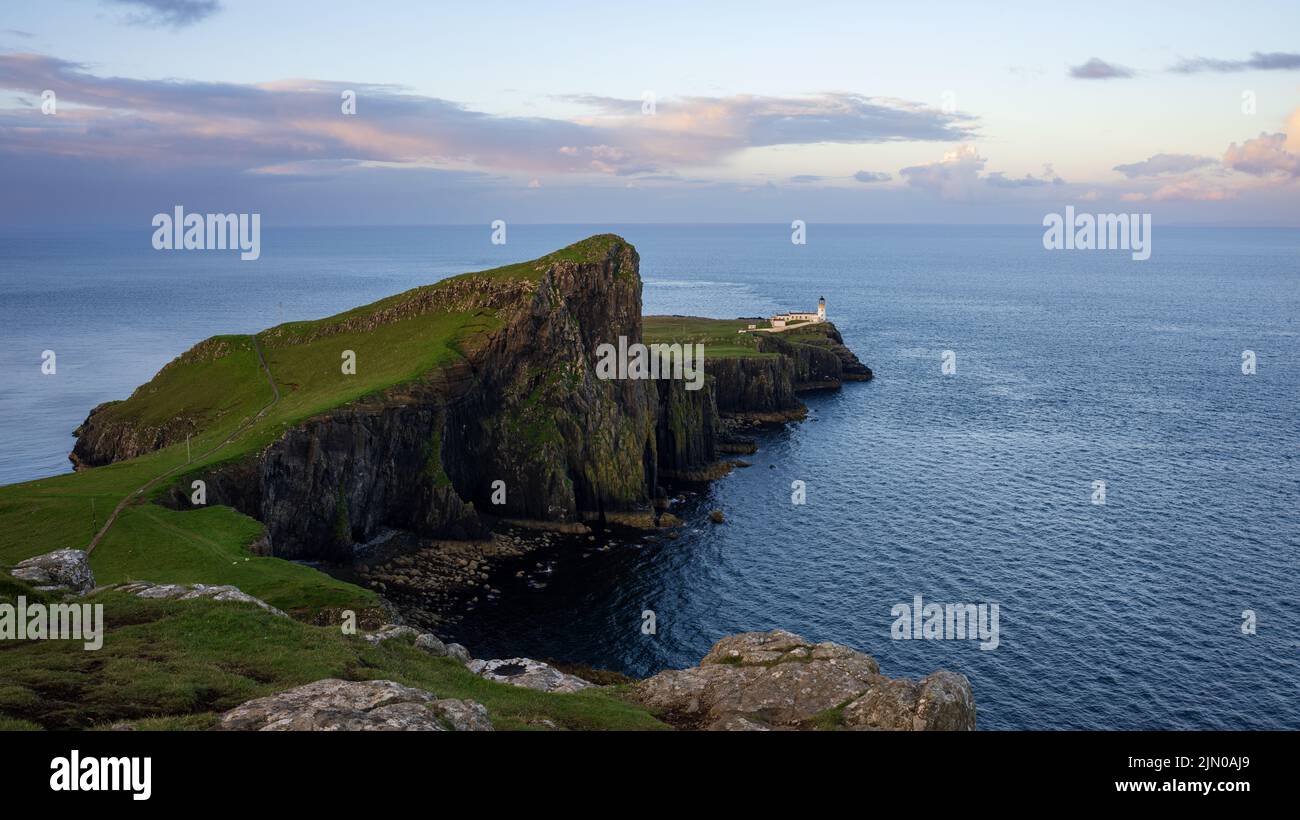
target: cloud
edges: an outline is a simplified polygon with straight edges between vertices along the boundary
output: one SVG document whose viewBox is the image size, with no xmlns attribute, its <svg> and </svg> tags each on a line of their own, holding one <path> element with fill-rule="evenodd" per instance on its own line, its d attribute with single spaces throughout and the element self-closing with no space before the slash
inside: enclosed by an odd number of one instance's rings
<svg viewBox="0 0 1300 820">
<path fill-rule="evenodd" d="M 1257 176 L 1284 175 L 1291 177 L 1300 177 L 1300 156 L 1287 150 L 1288 140 L 1286 133 L 1261 133 L 1257 138 L 1246 140 L 1239 146 L 1234 142 L 1226 150 L 1222 163 L 1230 169 Z M 1299 117 L 1294 115 L 1292 121 L 1293 125 Z"/>
<path fill-rule="evenodd" d="M 641 142 L 651 144 L 666 133 L 688 138 L 678 147 L 685 152 L 704 155 L 735 152 L 743 148 L 822 143 L 862 144 L 901 141 L 956 141 L 970 138 L 977 118 L 957 112 L 948 112 L 903 100 L 843 93 L 829 93 L 800 97 L 776 97 L 736 95 L 728 97 L 694 97 L 657 101 L 655 115 L 641 114 L 641 101 L 588 95 L 570 95 L 562 98 L 591 108 L 595 115 L 577 122 L 639 133 Z"/>
<path fill-rule="evenodd" d="M 979 175 L 987 161 L 980 156 L 973 145 L 962 145 L 957 148 L 946 152 L 942 161 L 900 169 L 900 174 L 910 186 L 935 192 L 945 199 L 961 200 L 969 198 L 979 180 Z"/>
<path fill-rule="evenodd" d="M 1065 184 L 1064 180 L 1056 174 L 1051 164 L 1044 165 L 1042 177 L 1028 174 L 1020 178 L 1007 178 L 1003 172 L 992 172 L 983 179 L 987 184 L 1000 188 L 1029 188 Z"/>
<path fill-rule="evenodd" d="M 862 183 L 871 183 L 887 181 L 893 178 L 887 173 L 861 170 L 852 175 L 855 180 Z"/>
<path fill-rule="evenodd" d="M 1185 59 L 1169 69 L 1176 73 L 1188 74 L 1206 72 L 1230 73 L 1254 70 L 1300 70 L 1300 53 L 1276 52 L 1269 53 L 1253 52 L 1250 58 L 1243 60 L 1225 60 L 1200 57 Z"/>
<path fill-rule="evenodd" d="M 957 139 L 972 133 L 974 118 L 897 100 L 836 94 L 791 98 L 741 96 L 661 101 L 656 116 L 644 116 L 625 101 L 596 97 L 573 98 L 596 110 L 593 115 L 570 119 L 489 115 L 448 100 L 410 94 L 401 86 L 308 80 L 246 84 L 176 80 L 160 81 L 96 76 L 83 64 L 37 54 L 0 54 L 0 87 L 36 94 L 49 87 L 70 105 L 56 119 L 17 109 L 0 110 L 0 155 L 60 155 L 156 166 L 217 165 L 244 171 L 293 163 L 386 162 L 452 169 L 642 176 L 722 163 L 750 148 L 793 144 L 846 143 Z M 346 91 L 356 92 L 356 115 L 346 116 L 340 112 L 340 95 Z"/>
<path fill-rule="evenodd" d="M 1062 185 L 1066 182 L 1056 174 L 1051 164 L 1044 164 L 1041 177 L 1029 173 L 1020 178 L 1009 178 L 1002 172 L 993 172 L 982 176 L 987 160 L 979 155 L 974 146 L 967 144 L 946 152 L 942 161 L 900 169 L 900 175 L 913 187 L 931 191 L 948 200 L 969 200 L 982 188 L 1015 189 L 1036 188 L 1049 185 Z"/>
<path fill-rule="evenodd" d="M 5 29 L 4 33 L 9 35 L 27 39 L 34 37 L 33 33 L 22 30 L 10 28 L 12 29 Z"/>
<path fill-rule="evenodd" d="M 1194 179 L 1186 179 L 1164 184 L 1151 193 L 1139 192 L 1130 192 L 1121 196 L 1122 201 L 1137 202 L 1145 201 L 1162 202 L 1182 201 L 1187 202 L 1216 202 L 1236 199 L 1237 193 L 1219 185 L 1209 184 L 1202 180 Z"/>
<path fill-rule="evenodd" d="M 1199 168 L 1215 164 L 1214 158 L 1184 154 L 1171 154 L 1159 153 L 1142 161 L 1114 166 L 1113 170 L 1118 171 L 1130 179 L 1134 178 L 1186 173 Z"/>
<path fill-rule="evenodd" d="M 1130 78 L 1136 75 L 1134 70 L 1120 65 L 1109 63 L 1093 56 L 1085 64 L 1069 67 L 1069 76 L 1078 79 L 1103 79 Z"/>
<path fill-rule="evenodd" d="M 222 9 L 218 0 L 107 0 L 115 5 L 135 7 L 138 11 L 127 16 L 126 22 L 135 25 L 182 27 L 198 23 Z"/>
<path fill-rule="evenodd" d="M 801 184 L 806 183 L 820 182 L 826 180 L 825 176 L 806 174 L 796 175 L 789 178 L 789 182 Z"/>
</svg>

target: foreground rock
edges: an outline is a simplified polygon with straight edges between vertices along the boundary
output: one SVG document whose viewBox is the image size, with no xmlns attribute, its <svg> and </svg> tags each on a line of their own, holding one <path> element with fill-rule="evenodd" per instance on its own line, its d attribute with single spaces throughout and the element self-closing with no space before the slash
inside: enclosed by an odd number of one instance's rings
<svg viewBox="0 0 1300 820">
<path fill-rule="evenodd" d="M 15 566 L 11 574 L 16 578 L 31 582 L 38 590 L 50 592 L 65 592 L 82 595 L 94 588 L 95 583 L 86 551 L 74 549 L 63 549 L 25 559 Z"/>
<path fill-rule="evenodd" d="M 252 731 L 492 731 L 486 707 L 471 700 L 441 699 L 426 691 L 404 686 L 389 680 L 353 681 L 325 679 L 270 696 L 247 702 L 223 714 L 214 729 Z"/>
<path fill-rule="evenodd" d="M 976 713 L 970 682 L 962 675 L 940 670 L 918 682 L 885 678 L 873 658 L 852 648 L 828 642 L 813 644 L 798 635 L 779 630 L 766 633 L 743 633 L 719 640 L 697 668 L 664 671 L 636 685 L 634 697 L 668 722 L 683 728 L 734 730 L 833 728 L 908 730 L 974 730 Z"/>
<path fill-rule="evenodd" d="M 115 587 L 119 591 L 126 592 L 141 598 L 153 599 L 186 600 L 207 599 L 219 601 L 229 601 L 252 604 L 281 617 L 288 617 L 286 613 L 253 596 L 247 594 L 232 585 L 216 585 L 196 584 L 192 585 L 174 584 L 157 584 L 146 582 L 132 582 Z"/>
<path fill-rule="evenodd" d="M 413 639 L 413 645 L 430 655 L 438 657 L 444 657 L 450 655 L 458 660 L 462 659 L 453 647 L 456 647 L 465 652 L 465 658 L 462 663 L 468 662 L 468 653 L 458 644 L 446 645 L 432 633 L 419 631 L 409 626 L 388 624 L 374 632 L 363 634 L 359 637 L 376 647 L 386 641 L 398 638 L 409 637 Z"/>
<path fill-rule="evenodd" d="M 467 666 L 471 671 L 487 679 L 516 686 L 552 693 L 570 693 L 593 687 L 591 683 L 575 676 L 563 672 L 543 662 L 525 658 L 512 658 L 510 659 L 478 660 L 471 661 Z"/>
</svg>

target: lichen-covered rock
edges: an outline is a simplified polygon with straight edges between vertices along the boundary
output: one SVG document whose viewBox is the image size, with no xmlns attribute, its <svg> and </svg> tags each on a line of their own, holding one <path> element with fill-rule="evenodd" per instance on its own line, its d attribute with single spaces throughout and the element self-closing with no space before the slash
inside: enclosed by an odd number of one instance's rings
<svg viewBox="0 0 1300 820">
<path fill-rule="evenodd" d="M 448 648 L 441 640 L 431 633 L 423 633 L 416 637 L 414 644 L 415 647 L 422 650 L 431 655 L 442 657 L 448 655 Z"/>
<path fill-rule="evenodd" d="M 964 676 L 940 670 L 918 683 L 884 678 L 875 659 L 852 648 L 829 642 L 813 644 L 793 633 L 779 630 L 765 633 L 744 633 L 720 639 L 697 667 L 662 672 L 636 685 L 636 700 L 662 715 L 670 723 L 689 728 L 723 729 L 802 728 L 824 724 L 825 717 L 844 707 L 838 720 L 845 728 L 966 730 L 975 728 L 975 708 L 969 682 Z"/>
<path fill-rule="evenodd" d="M 385 641 L 408 636 L 417 639 L 421 633 L 417 630 L 411 627 L 403 625 L 386 624 L 374 632 L 361 634 L 360 638 L 373 645 L 378 645 Z"/>
<path fill-rule="evenodd" d="M 469 663 L 468 668 L 475 673 L 487 679 L 516 686 L 554 693 L 570 693 L 593 687 L 591 683 L 575 676 L 562 672 L 546 663 L 526 658 L 512 658 L 510 659 L 476 660 Z"/>
<path fill-rule="evenodd" d="M 219 601 L 229 601 L 252 604 L 281 617 L 288 617 L 286 613 L 253 596 L 247 594 L 232 585 L 180 584 L 157 584 L 145 582 L 132 582 L 115 587 L 119 591 L 129 593 L 141 598 L 154 599 L 185 600 L 208 599 Z"/>
<path fill-rule="evenodd" d="M 738 714 L 728 714 L 721 717 L 705 728 L 709 731 L 772 731 L 772 726 Z"/>
<path fill-rule="evenodd" d="M 32 557 L 19 562 L 12 570 L 13 577 L 31 582 L 39 590 L 44 591 L 83 594 L 94 588 L 95 582 L 86 551 L 74 549 L 63 549 Z"/>
<path fill-rule="evenodd" d="M 448 655 L 448 647 L 438 638 L 434 634 L 420 631 L 405 625 L 387 624 L 372 632 L 361 634 L 360 637 L 367 642 L 377 646 L 387 641 L 398 638 L 409 637 L 413 639 L 413 646 L 431 655 L 441 657 Z"/>
<path fill-rule="evenodd" d="M 265 731 L 491 731 L 492 727 L 485 707 L 471 700 L 439 699 L 430 692 L 401 685 L 389 680 L 353 681 L 325 679 L 270 696 L 249 701 L 224 713 L 214 728 L 220 730 Z"/>
<path fill-rule="evenodd" d="M 473 659 L 467 648 L 458 643 L 446 644 L 446 652 L 447 656 L 452 658 L 467 666 L 472 663 Z"/>
</svg>

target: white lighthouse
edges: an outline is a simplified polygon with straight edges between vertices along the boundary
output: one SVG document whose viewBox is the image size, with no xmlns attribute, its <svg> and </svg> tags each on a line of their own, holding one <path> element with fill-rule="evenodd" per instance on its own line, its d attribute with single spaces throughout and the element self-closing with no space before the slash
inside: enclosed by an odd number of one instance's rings
<svg viewBox="0 0 1300 820">
<path fill-rule="evenodd" d="M 818 321 L 826 321 L 826 300 L 824 296 L 819 299 L 817 311 Z"/>
</svg>

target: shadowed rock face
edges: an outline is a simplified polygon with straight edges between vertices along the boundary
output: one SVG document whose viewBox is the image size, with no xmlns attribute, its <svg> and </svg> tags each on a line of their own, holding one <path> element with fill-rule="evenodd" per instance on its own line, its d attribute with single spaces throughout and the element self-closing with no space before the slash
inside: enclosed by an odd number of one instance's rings
<svg viewBox="0 0 1300 820">
<path fill-rule="evenodd" d="M 464 361 L 370 400 L 346 405 L 293 427 L 254 459 L 214 469 L 205 477 L 209 504 L 228 504 L 266 524 L 273 555 L 291 558 L 349 558 L 351 546 L 391 526 L 429 537 L 464 539 L 489 535 L 481 511 L 503 518 L 574 522 L 606 512 L 647 512 L 656 492 L 658 463 L 656 436 L 658 393 L 653 382 L 600 380 L 594 373 L 597 345 L 641 338 L 639 261 L 634 248 L 619 239 L 599 261 L 554 263 L 537 281 L 515 283 L 507 288 L 487 282 L 481 289 L 457 281 L 451 302 L 424 309 L 493 310 L 504 325 L 466 351 Z M 167 502 L 178 509 L 188 509 L 188 483 L 178 483 Z M 505 504 L 493 504 L 495 481 L 504 481 Z M 699 447 L 700 458 L 712 456 L 708 447 Z"/>
<path fill-rule="evenodd" d="M 465 395 L 448 405 L 442 452 L 446 472 L 459 493 L 478 507 L 504 517 L 567 522 L 580 521 L 584 512 L 642 509 L 653 499 L 657 465 L 655 433 L 657 395 L 653 384 L 643 380 L 601 380 L 594 373 L 597 346 L 641 339 L 641 304 L 637 254 L 631 246 L 619 240 L 600 263 L 558 262 L 541 280 L 531 300 L 518 311 L 473 360 L 477 378 Z M 506 503 L 492 505 L 492 481 L 506 481 Z"/>
<path fill-rule="evenodd" d="M 429 692 L 384 680 L 352 682 L 335 679 L 325 679 L 270 696 L 249 701 L 223 714 L 214 728 L 219 730 L 274 731 L 492 731 L 486 708 L 473 700 L 439 699 Z"/>
<path fill-rule="evenodd" d="M 806 409 L 796 396 L 801 391 L 840 387 L 844 381 L 869 381 L 874 374 L 843 343 L 842 336 L 832 323 L 826 322 L 806 326 L 795 333 L 759 334 L 758 351 L 778 356 L 718 359 L 709 361 L 706 370 L 714 382 L 717 408 L 721 416 L 760 423 L 774 423 L 800 419 L 806 415 Z"/>
<path fill-rule="evenodd" d="M 891 679 L 880 674 L 877 662 L 868 655 L 835 643 L 812 644 L 797 635 L 779 630 L 766 633 L 743 633 L 719 640 L 696 668 L 664 671 L 636 685 L 635 698 L 669 722 L 684 728 L 735 730 L 822 728 L 913 730 L 974 730 L 975 706 L 969 681 L 962 675 L 940 670 L 919 682 Z"/>
</svg>

